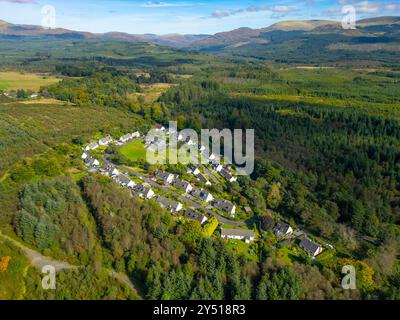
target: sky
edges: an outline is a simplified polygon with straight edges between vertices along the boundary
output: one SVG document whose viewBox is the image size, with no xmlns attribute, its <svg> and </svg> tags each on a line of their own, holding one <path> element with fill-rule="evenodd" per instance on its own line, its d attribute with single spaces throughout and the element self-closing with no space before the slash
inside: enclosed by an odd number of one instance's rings
<svg viewBox="0 0 400 320">
<path fill-rule="evenodd" d="M 43 8 L 49 5 L 54 9 L 54 18 L 55 27 L 98 33 L 116 31 L 137 34 L 151 33 L 156 34 L 178 33 L 183 34 L 211 34 L 235 29 L 240 27 L 261 28 L 283 20 L 297 20 L 320 19 L 341 20 L 343 16 L 341 11 L 344 6 L 352 5 L 356 11 L 357 19 L 376 16 L 393 15 L 400 16 L 400 0 L 262 0 L 197 0 L 193 1 L 185 0 L 165 0 L 161 1 L 135 0 L 0 0 L 0 19 L 11 23 L 41 25 L 45 15 L 53 12 Z"/>
</svg>

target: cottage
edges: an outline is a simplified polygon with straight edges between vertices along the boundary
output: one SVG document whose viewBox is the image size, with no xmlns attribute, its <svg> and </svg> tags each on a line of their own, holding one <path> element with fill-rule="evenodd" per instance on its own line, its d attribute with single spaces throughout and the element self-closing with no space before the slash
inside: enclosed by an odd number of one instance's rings
<svg viewBox="0 0 400 320">
<path fill-rule="evenodd" d="M 166 129 L 164 126 L 160 125 L 156 125 L 152 128 L 157 132 L 164 132 Z"/>
<path fill-rule="evenodd" d="M 104 146 L 109 145 L 112 141 L 113 143 L 113 138 L 111 136 L 107 136 L 107 137 L 100 139 L 98 143 L 99 143 L 100 146 Z"/>
<path fill-rule="evenodd" d="M 195 210 L 188 208 L 185 213 L 184 216 L 184 217 L 188 219 L 197 221 L 201 224 L 204 224 L 207 220 L 208 222 L 208 218 L 204 215 L 195 211 Z"/>
<path fill-rule="evenodd" d="M 201 173 L 200 172 L 197 176 L 198 180 L 205 184 L 206 185 L 211 185 L 211 182 Z"/>
<path fill-rule="evenodd" d="M 84 161 L 89 155 L 85 152 L 83 152 L 81 156 L 81 157 Z"/>
<path fill-rule="evenodd" d="M 141 185 L 137 185 L 132 188 L 132 193 L 135 195 L 145 199 L 150 199 L 154 197 L 155 195 L 154 191 L 149 187 L 144 184 L 139 184 Z"/>
<path fill-rule="evenodd" d="M 234 216 L 236 211 L 236 206 L 228 201 L 226 200 L 216 200 L 213 204 L 215 208 L 224 211 L 228 213 L 232 216 Z"/>
<path fill-rule="evenodd" d="M 206 147 L 203 145 L 199 145 L 198 148 L 199 151 L 202 152 L 206 150 Z"/>
<path fill-rule="evenodd" d="M 232 183 L 232 182 L 236 182 L 237 181 L 237 177 L 233 176 L 232 174 L 228 169 L 224 168 L 220 171 L 221 176 L 227 180 Z"/>
<path fill-rule="evenodd" d="M 223 168 L 222 164 L 217 161 L 213 160 L 209 162 L 211 163 L 210 164 L 213 170 L 217 172 L 221 172 Z"/>
<path fill-rule="evenodd" d="M 199 168 L 191 164 L 188 166 L 188 170 L 187 173 L 190 173 L 196 176 L 199 174 L 200 174 L 200 172 Z"/>
<path fill-rule="evenodd" d="M 222 228 L 221 231 L 221 237 L 225 239 L 232 239 L 245 240 L 246 243 L 249 243 L 255 240 L 255 234 L 253 230 L 241 229 L 232 229 Z"/>
<path fill-rule="evenodd" d="M 199 193 L 199 198 L 205 202 L 210 202 L 214 199 L 211 193 L 205 190 L 201 190 L 200 195 Z"/>
<path fill-rule="evenodd" d="M 300 243 L 299 246 L 306 252 L 312 256 L 315 257 L 323 251 L 323 249 L 321 245 L 313 242 L 313 241 L 307 238 L 303 238 Z"/>
<path fill-rule="evenodd" d="M 137 184 L 134 182 L 126 176 L 122 174 L 118 175 L 117 175 L 115 179 L 121 186 L 126 187 L 132 188 L 133 187 Z"/>
<path fill-rule="evenodd" d="M 98 142 L 93 142 L 91 143 L 87 146 L 85 147 L 85 151 L 88 151 L 97 149 L 99 146 L 97 143 Z"/>
<path fill-rule="evenodd" d="M 275 234 L 280 237 L 286 236 L 291 234 L 292 232 L 293 234 L 293 230 L 289 225 L 281 221 L 277 223 L 274 229 Z"/>
<path fill-rule="evenodd" d="M 181 180 L 176 180 L 173 182 L 173 186 L 178 189 L 182 190 L 186 193 L 190 193 L 193 189 L 193 187 L 189 182 Z"/>
<path fill-rule="evenodd" d="M 118 170 L 114 167 L 110 165 L 108 165 L 103 169 L 105 170 L 105 174 L 108 176 L 112 177 L 114 176 L 118 176 L 120 174 Z"/>
<path fill-rule="evenodd" d="M 38 94 L 32 94 L 31 93 L 30 98 L 38 98 Z"/>
<path fill-rule="evenodd" d="M 85 164 L 90 167 L 99 166 L 100 164 L 100 162 L 96 159 L 92 157 L 88 156 L 85 160 Z"/>
<path fill-rule="evenodd" d="M 164 182 L 165 183 L 170 184 L 174 181 L 175 177 L 173 174 L 166 172 L 164 172 L 160 170 L 158 170 L 155 175 L 156 179 Z"/>
<path fill-rule="evenodd" d="M 159 195 L 156 199 L 156 200 L 160 205 L 161 207 L 166 209 L 172 213 L 175 213 L 180 211 L 183 209 L 183 205 L 180 203 L 164 197 L 160 196 Z"/>
<path fill-rule="evenodd" d="M 129 133 L 127 134 L 126 134 L 120 137 L 119 141 L 123 143 L 124 143 L 132 139 L 133 139 L 133 133 Z"/>
</svg>

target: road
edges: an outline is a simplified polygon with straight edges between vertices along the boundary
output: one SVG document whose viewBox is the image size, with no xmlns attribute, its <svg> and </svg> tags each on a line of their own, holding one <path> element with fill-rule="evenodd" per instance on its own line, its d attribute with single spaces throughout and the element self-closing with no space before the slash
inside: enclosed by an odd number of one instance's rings
<svg viewBox="0 0 400 320">
<path fill-rule="evenodd" d="M 41 271 L 44 266 L 49 265 L 54 266 L 55 270 L 58 271 L 72 269 L 78 269 L 79 267 L 70 264 L 66 262 L 60 261 L 55 260 L 27 247 L 21 243 L 14 239 L 5 235 L 0 232 L 0 237 L 1 237 L 9 241 L 14 245 L 21 249 L 25 254 L 33 266 L 37 267 Z"/>
<path fill-rule="evenodd" d="M 31 264 L 37 268 L 41 271 L 43 267 L 49 265 L 54 267 L 56 272 L 64 270 L 76 270 L 82 267 L 69 264 L 68 262 L 60 261 L 54 259 L 43 255 L 39 252 L 29 248 L 20 242 L 4 234 L 0 230 L 0 239 L 2 238 L 9 241 L 14 245 L 22 250 L 27 257 Z M 124 274 L 116 272 L 115 270 L 109 270 L 108 272 L 109 276 L 116 279 L 130 288 L 133 292 L 138 293 L 128 276 Z"/>
</svg>

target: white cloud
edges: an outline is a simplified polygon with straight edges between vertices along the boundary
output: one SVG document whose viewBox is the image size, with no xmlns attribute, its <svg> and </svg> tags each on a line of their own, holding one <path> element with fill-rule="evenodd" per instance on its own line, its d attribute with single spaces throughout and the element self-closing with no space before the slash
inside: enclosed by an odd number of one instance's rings
<svg viewBox="0 0 400 320">
<path fill-rule="evenodd" d="M 213 11 L 209 17 L 207 18 L 222 18 L 232 16 L 237 14 L 246 13 L 262 12 L 264 11 L 274 13 L 278 13 L 282 15 L 283 16 L 289 13 L 296 11 L 298 11 L 298 9 L 292 7 L 286 6 L 280 5 L 282 6 L 252 6 L 244 8 L 233 10 L 219 10 Z"/>
<path fill-rule="evenodd" d="M 173 3 L 157 1 L 148 1 L 150 2 L 146 2 L 143 6 L 142 4 L 143 7 L 148 7 L 152 8 L 157 7 L 180 7 L 191 6 L 191 4 L 187 3 Z"/>
</svg>

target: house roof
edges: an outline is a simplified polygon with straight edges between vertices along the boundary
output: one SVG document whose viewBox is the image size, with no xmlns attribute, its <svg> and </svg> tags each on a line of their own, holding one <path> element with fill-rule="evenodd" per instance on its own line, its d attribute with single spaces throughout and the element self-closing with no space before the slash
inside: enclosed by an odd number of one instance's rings
<svg viewBox="0 0 400 320">
<path fill-rule="evenodd" d="M 127 184 L 131 182 L 131 179 L 128 179 L 130 178 L 122 174 L 120 174 L 117 178 L 117 180 L 121 183 Z"/>
<path fill-rule="evenodd" d="M 189 219 L 199 221 L 201 223 L 202 223 L 205 217 L 206 219 L 208 218 L 204 215 L 199 213 L 194 210 L 189 208 L 190 209 L 187 209 L 184 216 Z"/>
<path fill-rule="evenodd" d="M 200 172 L 197 176 L 199 180 L 205 183 L 209 182 L 207 178 L 201 173 Z"/>
<path fill-rule="evenodd" d="M 290 225 L 284 222 L 281 221 L 276 224 L 275 229 L 276 232 L 285 234 L 289 231 Z"/>
<path fill-rule="evenodd" d="M 255 237 L 255 234 L 253 230 L 243 229 L 236 229 L 222 228 L 221 231 L 221 236 L 239 236 L 247 238 L 254 237 Z"/>
<path fill-rule="evenodd" d="M 315 243 L 309 239 L 307 238 L 303 238 L 300 243 L 300 247 L 301 247 L 305 250 L 313 254 L 315 254 L 317 251 L 321 246 L 320 244 Z"/>
<path fill-rule="evenodd" d="M 155 175 L 157 179 L 166 181 L 170 176 L 174 176 L 170 173 L 161 171 L 162 170 L 158 170 Z"/>
<path fill-rule="evenodd" d="M 186 181 L 180 180 L 176 180 L 173 184 L 173 186 L 179 189 L 181 189 L 186 190 L 190 185 L 190 183 Z"/>
<path fill-rule="evenodd" d="M 162 196 L 158 196 L 156 199 L 156 201 L 160 203 L 163 207 L 165 207 L 169 209 L 176 209 L 178 207 L 179 203 L 179 202 L 174 201 L 170 199 L 166 198 Z"/>
<path fill-rule="evenodd" d="M 226 200 L 217 200 L 216 202 L 215 200 L 214 206 L 216 206 L 216 207 L 227 211 L 231 211 L 236 206 Z"/>
</svg>

